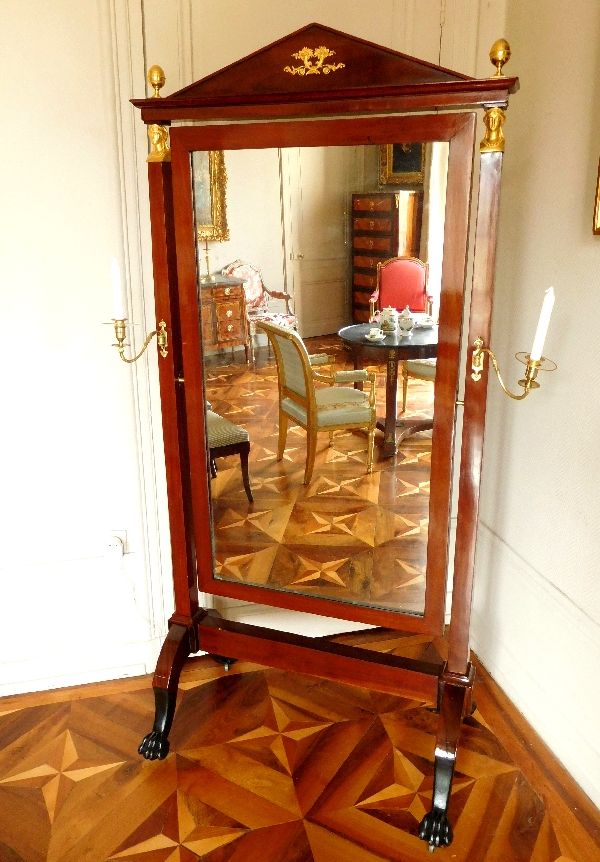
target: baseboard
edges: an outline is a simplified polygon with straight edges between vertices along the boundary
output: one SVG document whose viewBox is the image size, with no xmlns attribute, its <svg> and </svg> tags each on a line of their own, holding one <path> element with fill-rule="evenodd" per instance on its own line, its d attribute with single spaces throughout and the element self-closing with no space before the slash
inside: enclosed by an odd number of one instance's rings
<svg viewBox="0 0 600 862">
<path fill-rule="evenodd" d="M 600 742 L 598 734 L 598 716 L 600 712 L 600 689 L 594 680 L 600 663 L 600 626 L 533 568 L 487 527 L 483 525 L 479 528 L 471 645 L 491 675 L 596 805 L 600 807 Z"/>
<path fill-rule="evenodd" d="M 153 642 L 142 642 L 88 649 L 79 649 L 63 653 L 37 657 L 20 661 L 13 661 L 0 664 L 0 678 L 4 681 L 0 685 L 0 697 L 31 692 L 44 691 L 59 688 L 144 675 L 153 672 L 162 641 L 155 638 Z"/>
</svg>

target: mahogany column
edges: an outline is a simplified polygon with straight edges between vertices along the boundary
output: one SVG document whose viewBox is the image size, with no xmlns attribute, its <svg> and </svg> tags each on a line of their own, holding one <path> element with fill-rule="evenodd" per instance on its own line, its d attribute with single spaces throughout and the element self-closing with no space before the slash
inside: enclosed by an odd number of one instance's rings
<svg viewBox="0 0 600 862">
<path fill-rule="evenodd" d="M 198 611 L 198 599 L 195 552 L 193 541 L 189 479 L 189 456 L 187 440 L 185 394 L 182 373 L 181 341 L 177 276 L 173 220 L 172 176 L 170 162 L 148 163 L 154 283 L 157 319 L 165 319 L 169 336 L 169 352 L 167 357 L 159 363 L 159 379 L 160 385 L 173 570 L 175 601 L 175 611 L 170 621 L 189 627 Z"/>
<path fill-rule="evenodd" d="M 474 258 L 473 290 L 471 300 L 464 398 L 464 415 L 461 453 L 457 528 L 455 551 L 451 621 L 449 640 L 448 673 L 464 676 L 469 672 L 469 636 L 478 517 L 487 389 L 487 364 L 483 369 L 481 381 L 473 381 L 471 374 L 471 358 L 474 341 L 479 335 L 488 346 L 490 337 L 501 176 L 503 152 L 481 153 L 478 206 Z"/>
</svg>

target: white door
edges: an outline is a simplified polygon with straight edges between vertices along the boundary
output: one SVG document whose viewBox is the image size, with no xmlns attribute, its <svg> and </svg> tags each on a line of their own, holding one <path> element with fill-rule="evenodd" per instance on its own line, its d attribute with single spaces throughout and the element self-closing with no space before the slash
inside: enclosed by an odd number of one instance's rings
<svg viewBox="0 0 600 862">
<path fill-rule="evenodd" d="M 337 332 L 342 326 L 351 323 L 351 260 L 350 253 L 351 231 L 349 220 L 351 193 L 363 190 L 364 159 L 362 147 L 307 147 L 283 149 L 281 159 L 281 173 L 284 234 L 288 289 L 293 293 L 299 331 L 302 337 L 318 336 Z"/>
</svg>

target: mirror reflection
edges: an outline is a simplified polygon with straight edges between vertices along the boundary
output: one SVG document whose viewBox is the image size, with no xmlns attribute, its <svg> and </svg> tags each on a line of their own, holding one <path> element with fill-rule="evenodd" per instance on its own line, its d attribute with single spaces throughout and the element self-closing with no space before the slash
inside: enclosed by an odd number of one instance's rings
<svg viewBox="0 0 600 862">
<path fill-rule="evenodd" d="M 227 174 L 226 203 L 230 236 L 226 242 L 199 243 L 197 260 L 210 454 L 215 578 L 415 614 L 423 614 L 426 579 L 431 450 L 448 145 L 418 144 L 423 171 L 409 175 L 391 171 L 382 182 L 384 162 L 393 145 L 270 150 L 227 151 L 224 156 Z M 202 199 L 199 176 L 191 177 L 195 195 Z"/>
</svg>

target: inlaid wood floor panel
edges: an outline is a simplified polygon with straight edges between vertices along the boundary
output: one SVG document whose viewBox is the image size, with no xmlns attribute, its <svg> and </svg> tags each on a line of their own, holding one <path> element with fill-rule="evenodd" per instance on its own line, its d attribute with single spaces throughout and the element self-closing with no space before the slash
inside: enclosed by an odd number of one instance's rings
<svg viewBox="0 0 600 862">
<path fill-rule="evenodd" d="M 169 755 L 163 762 L 144 761 L 136 747 L 153 722 L 151 677 L 96 686 L 68 690 L 0 699 L 0 862 L 341 862 L 421 862 L 432 857 L 416 835 L 418 823 L 431 802 L 436 715 L 416 701 L 238 662 L 227 672 L 208 657 L 190 660 L 183 672 Z M 479 708 L 463 727 L 450 808 L 455 837 L 452 847 L 435 851 L 438 858 L 466 862 L 600 862 L 600 815 L 480 667 L 476 691 Z M 442 661 L 446 650 L 444 639 L 378 630 L 340 636 L 336 640 L 367 648 Z"/>
<path fill-rule="evenodd" d="M 227 353 L 211 358 L 207 374 L 207 395 L 214 411 L 248 430 L 251 439 L 249 475 L 255 504 L 249 504 L 242 483 L 238 456 L 218 460 L 219 472 L 211 484 L 215 541 L 215 569 L 218 577 L 274 589 L 423 613 L 428 526 L 431 431 L 405 439 L 396 458 L 379 459 L 376 436 L 374 473 L 366 475 L 367 438 L 360 432 L 336 432 L 331 447 L 326 433 L 319 434 L 313 479 L 307 487 L 303 485 L 307 437 L 302 427 L 290 427 L 283 460 L 277 463 L 278 421 L 278 383 L 274 357 L 264 348 L 258 350 L 255 365 L 248 365 Z M 410 379 L 406 418 L 431 415 L 433 400 L 433 383 Z M 349 355 L 335 336 L 307 339 L 308 350 L 336 356 L 335 370 L 350 369 Z M 385 366 L 378 369 L 377 410 L 383 415 L 385 402 Z"/>
</svg>

